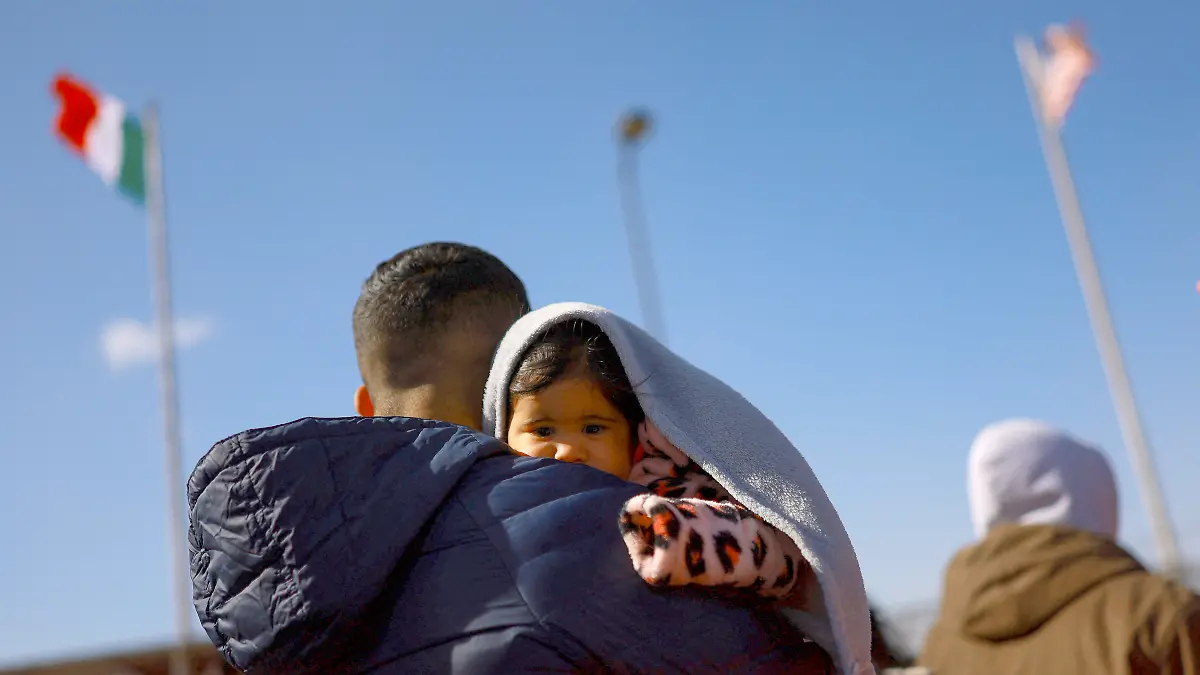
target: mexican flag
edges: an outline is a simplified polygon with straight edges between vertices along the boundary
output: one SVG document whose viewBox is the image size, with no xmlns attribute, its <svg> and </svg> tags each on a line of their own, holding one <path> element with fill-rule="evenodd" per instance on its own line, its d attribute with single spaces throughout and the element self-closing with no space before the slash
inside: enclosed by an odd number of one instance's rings
<svg viewBox="0 0 1200 675">
<path fill-rule="evenodd" d="M 55 125 L 56 134 L 85 160 L 86 164 L 107 184 L 116 188 L 139 204 L 145 203 L 144 138 L 141 124 L 136 116 L 128 112 L 124 103 L 117 99 L 99 92 L 70 75 L 63 74 L 56 77 L 52 88 L 62 105 Z"/>
</svg>

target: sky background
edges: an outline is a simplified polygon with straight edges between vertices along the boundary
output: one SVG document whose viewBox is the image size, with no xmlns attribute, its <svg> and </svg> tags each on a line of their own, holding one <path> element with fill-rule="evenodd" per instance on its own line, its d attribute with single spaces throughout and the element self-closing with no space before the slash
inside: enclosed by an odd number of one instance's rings
<svg viewBox="0 0 1200 675">
<path fill-rule="evenodd" d="M 144 215 L 106 187 L 52 136 L 51 77 L 63 68 L 132 103 L 161 100 L 177 314 L 185 320 L 180 370 L 186 472 L 214 442 L 233 433 L 302 417 L 348 415 L 357 383 L 349 317 L 360 284 L 377 262 L 424 240 L 462 240 L 494 251 L 525 279 L 535 303 L 590 301 L 639 319 L 615 186 L 614 119 L 633 103 L 653 109 L 659 126 L 642 154 L 645 197 L 672 348 L 735 386 L 773 418 L 803 451 L 846 521 L 874 601 L 893 609 L 936 599 L 943 565 L 971 536 L 964 489 L 966 449 L 981 425 L 1012 415 L 1042 417 L 1108 447 L 1120 479 L 1124 540 L 1153 563 L 1153 543 L 1115 420 L 1012 49 L 1012 36 L 1079 15 L 1088 21 L 1100 69 L 1082 90 L 1064 135 L 1172 512 L 1187 550 L 1200 557 L 1200 342 L 1200 190 L 1198 4 L 1184 0 L 1123 3 L 1041 0 L 824 3 L 785 1 L 333 3 L 290 1 L 176 3 L 9 0 L 0 12 L 0 313 L 0 664 L 165 640 L 172 632 L 161 425 L 156 379 L 140 334 L 152 311 Z"/>
</svg>

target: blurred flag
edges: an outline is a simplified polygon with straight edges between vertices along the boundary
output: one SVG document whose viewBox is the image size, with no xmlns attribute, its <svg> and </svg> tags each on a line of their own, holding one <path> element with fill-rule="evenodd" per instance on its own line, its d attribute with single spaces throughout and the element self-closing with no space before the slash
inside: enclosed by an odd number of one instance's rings
<svg viewBox="0 0 1200 675">
<path fill-rule="evenodd" d="M 1081 25 L 1075 24 L 1068 27 L 1056 25 L 1048 27 L 1045 37 L 1046 53 L 1042 58 L 1042 68 L 1037 81 L 1042 112 L 1048 124 L 1056 127 L 1061 126 L 1082 84 L 1095 68 L 1095 58 L 1085 41 L 1084 31 Z"/>
<path fill-rule="evenodd" d="M 143 132 L 141 124 L 136 116 L 127 112 L 126 106 L 119 100 L 96 91 L 70 75 L 63 74 L 55 78 L 53 92 L 60 100 L 61 108 L 54 128 L 60 139 L 70 146 L 105 183 L 116 188 L 139 204 L 145 200 L 145 180 L 143 160 Z"/>
</svg>

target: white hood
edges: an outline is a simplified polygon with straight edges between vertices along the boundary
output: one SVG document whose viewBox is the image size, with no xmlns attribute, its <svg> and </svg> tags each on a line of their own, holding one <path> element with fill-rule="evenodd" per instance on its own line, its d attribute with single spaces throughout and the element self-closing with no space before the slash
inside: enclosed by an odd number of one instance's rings
<svg viewBox="0 0 1200 675">
<path fill-rule="evenodd" d="M 991 527 L 1001 524 L 1051 524 L 1068 526 L 1115 538 L 1118 525 L 1118 498 L 1115 480 L 1107 459 L 1101 450 L 1047 424 L 1035 420 L 1013 419 L 989 425 L 978 434 L 971 448 L 968 471 L 968 489 L 972 521 L 976 536 L 982 539 Z"/>
<path fill-rule="evenodd" d="M 563 320 L 581 319 L 595 324 L 613 341 L 630 381 L 637 384 L 637 397 L 647 416 L 670 441 L 698 463 L 744 505 L 793 539 L 815 571 L 821 588 L 811 595 L 819 598 L 811 610 L 792 617 L 797 626 L 835 658 L 843 675 L 873 675 L 870 657 L 870 623 L 867 599 L 856 555 L 840 518 L 803 456 L 771 421 L 729 386 L 670 351 L 643 330 L 603 308 L 579 303 L 560 303 L 527 314 L 511 328 L 499 347 L 485 391 L 484 431 L 503 439 L 508 422 L 508 386 L 523 354 L 544 331 Z"/>
</svg>

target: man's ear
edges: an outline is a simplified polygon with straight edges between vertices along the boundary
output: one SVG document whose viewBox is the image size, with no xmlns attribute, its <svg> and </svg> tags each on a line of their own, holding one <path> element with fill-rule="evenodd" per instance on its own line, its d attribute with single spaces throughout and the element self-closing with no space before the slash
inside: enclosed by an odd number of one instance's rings
<svg viewBox="0 0 1200 675">
<path fill-rule="evenodd" d="M 354 408 L 358 415 L 364 417 L 370 417 L 374 416 L 374 407 L 368 391 L 365 385 L 361 385 L 355 390 L 354 401 Z"/>
</svg>

